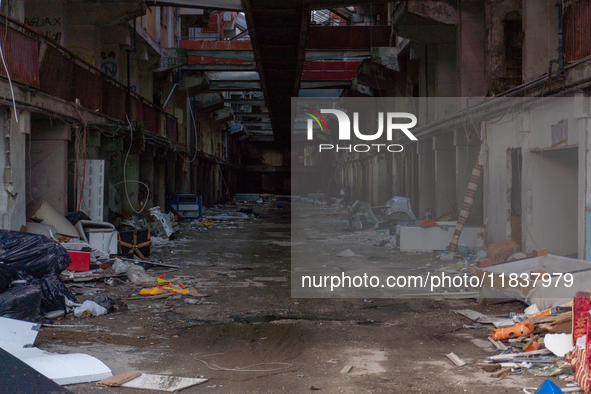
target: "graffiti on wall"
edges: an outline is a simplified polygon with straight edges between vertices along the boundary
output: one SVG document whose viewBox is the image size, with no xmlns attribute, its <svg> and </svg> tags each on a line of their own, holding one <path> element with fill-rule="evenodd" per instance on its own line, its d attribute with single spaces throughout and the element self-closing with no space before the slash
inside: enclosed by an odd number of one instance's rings
<svg viewBox="0 0 591 394">
<path fill-rule="evenodd" d="M 88 63 L 94 65 L 94 61 L 95 57 L 94 53 L 88 49 L 80 46 L 69 46 L 68 48 L 72 53 Z"/>
<path fill-rule="evenodd" d="M 62 38 L 62 28 L 61 17 L 40 17 L 37 16 L 33 17 L 24 19 L 24 24 L 29 27 L 57 42 L 59 44 Z"/>
<path fill-rule="evenodd" d="M 103 50 L 100 55 L 101 57 L 101 64 L 100 69 L 106 74 L 115 79 L 117 79 L 118 73 L 118 69 L 117 54 L 115 51 L 111 51 Z"/>
</svg>

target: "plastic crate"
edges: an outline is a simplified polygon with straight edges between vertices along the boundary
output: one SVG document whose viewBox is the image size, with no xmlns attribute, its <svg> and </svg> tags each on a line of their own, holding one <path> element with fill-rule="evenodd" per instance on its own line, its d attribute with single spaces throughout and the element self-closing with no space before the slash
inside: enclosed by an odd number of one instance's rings
<svg viewBox="0 0 591 394">
<path fill-rule="evenodd" d="M 90 252 L 74 251 L 68 251 L 72 261 L 71 265 L 67 267 L 67 270 L 72 271 L 89 271 L 90 267 Z"/>
</svg>

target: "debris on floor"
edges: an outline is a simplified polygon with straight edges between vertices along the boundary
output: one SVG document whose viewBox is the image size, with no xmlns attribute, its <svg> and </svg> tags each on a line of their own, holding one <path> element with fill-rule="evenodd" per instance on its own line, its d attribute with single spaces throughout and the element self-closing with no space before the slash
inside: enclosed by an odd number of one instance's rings
<svg viewBox="0 0 591 394">
<path fill-rule="evenodd" d="M 141 375 L 120 385 L 123 387 L 171 392 L 174 392 L 188 388 L 209 381 L 205 378 L 192 378 L 150 374 L 142 373 Z"/>
<path fill-rule="evenodd" d="M 533 376 L 556 377 L 568 381 L 576 381 L 581 386 L 572 385 L 562 390 L 548 379 L 538 390 L 527 388 L 524 392 L 538 393 L 587 392 L 591 391 L 591 375 L 587 355 L 587 335 L 591 334 L 587 318 L 591 310 L 591 294 L 587 292 L 579 292 L 569 303 L 541 310 L 534 304 L 521 311 L 511 312 L 510 316 L 502 317 L 496 316 L 490 317 L 473 310 L 454 310 L 454 312 L 480 324 L 482 328 L 490 327 L 488 339 L 495 346 L 490 351 L 495 353 L 475 365 L 487 373 L 493 372 L 491 377 L 502 378 L 512 375 L 525 373 Z M 459 366 L 454 354 L 450 353 L 445 355 Z M 509 322 L 514 324 L 509 327 Z"/>
<path fill-rule="evenodd" d="M 41 325 L 23 321 L 0 317 L 0 348 L 14 356 L 40 373 L 58 384 L 63 385 L 91 382 L 107 378 L 112 375 L 111 370 L 99 360 L 86 354 L 56 354 L 45 352 L 33 346 Z"/>
</svg>

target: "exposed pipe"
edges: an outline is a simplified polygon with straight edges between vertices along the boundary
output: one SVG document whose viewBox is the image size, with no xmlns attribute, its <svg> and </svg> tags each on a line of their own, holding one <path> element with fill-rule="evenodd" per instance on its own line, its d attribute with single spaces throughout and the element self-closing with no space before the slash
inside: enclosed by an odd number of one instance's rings
<svg viewBox="0 0 591 394">
<path fill-rule="evenodd" d="M 180 85 L 180 80 L 179 82 L 174 84 L 172 89 L 162 108 L 165 109 L 169 101 L 177 86 Z M 179 74 L 179 81 L 180 79 L 180 72 Z"/>
</svg>

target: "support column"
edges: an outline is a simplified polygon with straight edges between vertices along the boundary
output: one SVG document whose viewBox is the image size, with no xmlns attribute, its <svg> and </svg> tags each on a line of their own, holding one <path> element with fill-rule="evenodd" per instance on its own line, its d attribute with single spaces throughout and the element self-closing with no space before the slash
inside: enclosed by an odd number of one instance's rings
<svg viewBox="0 0 591 394">
<path fill-rule="evenodd" d="M 549 61 L 558 58 L 558 12 L 554 2 L 540 1 L 523 1 L 523 32 L 525 33 L 523 44 L 523 76 L 526 83 L 531 81 L 548 72 L 548 67 Z M 556 64 L 553 69 L 556 71 Z"/>
<path fill-rule="evenodd" d="M 122 213 L 122 194 L 118 191 L 124 190 L 123 179 L 122 156 L 124 156 L 123 149 L 123 138 L 110 138 L 102 135 L 101 148 L 99 152 L 99 157 L 105 160 L 105 192 L 104 205 L 104 219 L 108 221 L 115 220 L 112 216 Z"/>
<path fill-rule="evenodd" d="M 16 123 L 12 107 L 0 107 L 0 129 L 2 132 L 2 138 L 0 138 L 0 170 L 3 176 L 3 184 L 0 188 L 0 213 L 2 216 L 1 228 L 12 230 L 20 230 L 21 226 L 25 224 L 26 218 L 26 187 L 25 183 L 26 167 L 25 157 L 26 153 L 26 134 L 30 134 L 30 113 L 25 111 L 19 112 L 19 122 Z"/>
<path fill-rule="evenodd" d="M 583 200 L 579 205 L 579 223 L 578 232 L 579 236 L 578 249 L 579 258 L 584 260 L 591 261 L 591 137 L 590 133 L 591 127 L 591 118 L 587 118 L 579 119 L 579 200 Z M 581 103 L 589 99 L 584 98 L 577 100 Z M 575 113 L 583 111 L 576 111 L 580 108 L 576 108 Z M 586 107 L 584 112 L 589 111 Z"/>
<path fill-rule="evenodd" d="M 133 147 L 127 158 L 127 164 L 126 161 L 126 152 L 121 158 L 121 164 L 125 172 L 126 188 L 124 184 L 120 189 L 123 203 L 122 206 L 122 213 L 126 213 L 129 215 L 134 215 L 136 211 L 140 211 L 142 208 L 139 193 L 140 184 L 134 181 L 139 181 L 140 163 L 140 155 Z"/>
<path fill-rule="evenodd" d="M 485 2 L 481 0 L 476 1 L 461 2 L 459 15 L 460 19 L 458 26 L 458 47 L 460 84 L 459 85 L 459 96 L 464 97 L 484 96 L 486 92 L 485 63 L 485 50 L 486 34 L 485 11 Z"/>
<path fill-rule="evenodd" d="M 453 133 L 433 137 L 434 162 L 435 176 L 435 218 L 452 212 L 453 206 L 456 202 L 456 181 L 455 158 L 455 151 L 453 141 Z M 457 210 L 459 214 L 460 209 L 458 206 Z"/>
<path fill-rule="evenodd" d="M 149 191 L 147 191 L 144 185 L 139 184 L 139 192 L 140 198 L 142 205 L 146 199 L 146 193 L 151 193 L 151 195 L 148 199 L 146 203 L 146 209 L 154 206 L 154 190 L 156 185 L 154 152 L 151 148 L 149 151 L 144 153 L 140 154 L 140 159 L 141 165 L 139 169 L 139 180 L 149 185 Z M 163 206 L 159 207 L 163 210 L 167 209 Z"/>
<path fill-rule="evenodd" d="M 31 128 L 31 138 L 29 156 L 30 161 L 27 169 L 28 173 L 26 181 L 28 186 L 27 203 L 45 198 L 60 214 L 66 214 L 68 210 L 68 143 L 71 139 L 71 126 L 47 120 L 32 121 Z"/>
<path fill-rule="evenodd" d="M 155 161 L 155 166 L 154 183 L 152 186 L 153 202 L 155 206 L 165 207 L 166 190 L 166 162 L 160 158 L 156 152 L 157 159 Z"/>
<path fill-rule="evenodd" d="M 434 156 L 432 141 L 428 138 L 417 142 L 417 148 L 419 163 L 419 212 L 416 213 L 422 212 L 428 209 L 434 210 L 435 185 Z"/>
</svg>

